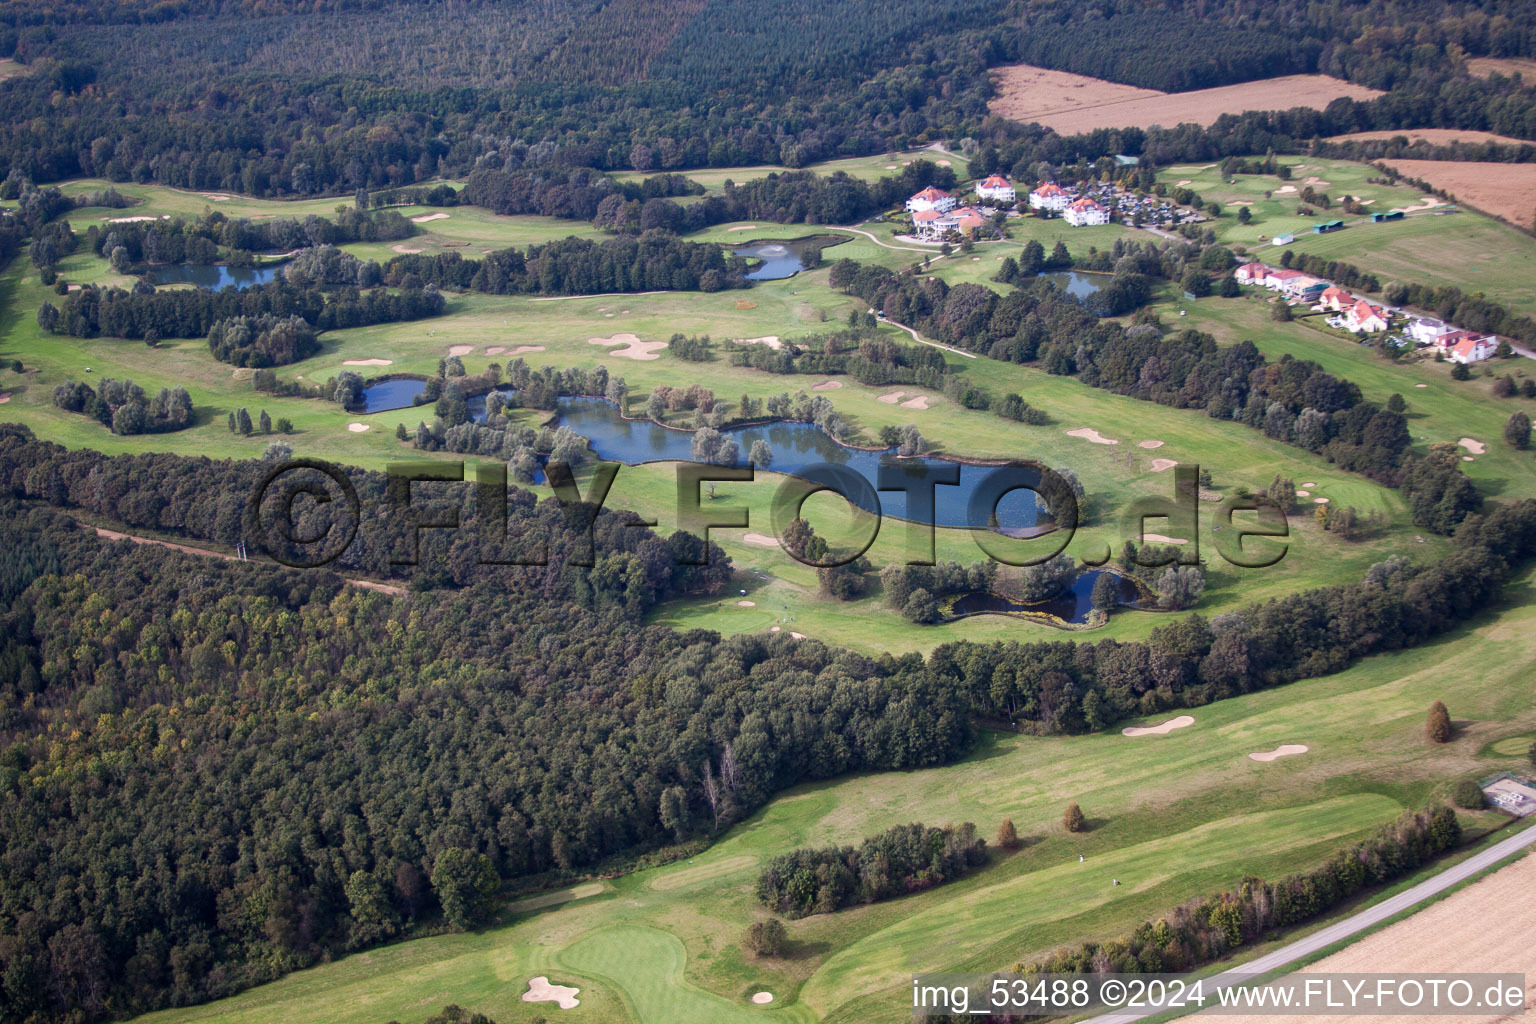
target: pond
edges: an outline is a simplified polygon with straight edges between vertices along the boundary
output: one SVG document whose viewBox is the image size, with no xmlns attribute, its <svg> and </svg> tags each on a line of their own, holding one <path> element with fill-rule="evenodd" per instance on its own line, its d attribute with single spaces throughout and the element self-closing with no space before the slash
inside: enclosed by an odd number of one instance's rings
<svg viewBox="0 0 1536 1024">
<path fill-rule="evenodd" d="M 990 592 L 975 592 L 966 594 L 955 600 L 949 610 L 951 616 L 957 618 L 980 614 L 1004 614 L 1024 612 L 1045 613 L 1069 623 L 1080 624 L 1087 622 L 1091 609 L 1091 594 L 1095 581 L 1109 569 L 1090 569 L 1079 574 L 1068 591 L 1051 600 L 1030 604 L 1020 603 Z M 1141 596 L 1133 582 L 1118 574 L 1113 574 L 1119 583 L 1119 604 L 1134 605 Z"/>
<path fill-rule="evenodd" d="M 888 517 L 907 518 L 907 503 L 905 491 L 875 491 L 881 461 L 890 459 L 906 469 L 958 466 L 959 484 L 935 486 L 935 524 L 959 528 L 969 525 L 969 504 L 995 467 L 975 466 L 937 458 L 896 460 L 891 450 L 858 450 L 842 446 L 813 423 L 778 423 L 730 428 L 721 432 L 737 441 L 743 463 L 754 441 L 764 440 L 773 452 L 772 471 L 801 476 L 813 467 L 828 464 L 852 470 L 869 488 L 849 496 L 854 503 L 869 511 L 879 510 Z M 666 428 L 647 420 L 625 419 L 614 404 L 599 398 L 566 397 L 557 401 L 557 422 L 588 438 L 592 449 L 600 459 L 634 465 L 655 461 L 692 461 L 692 432 Z M 1016 536 L 1029 536 L 1040 523 L 1041 514 L 1033 491 L 1016 489 L 1005 494 L 996 505 L 998 531 Z M 423 380 L 401 378 L 373 384 L 363 390 L 363 413 L 410 408 L 426 386 Z M 466 402 L 472 419 L 484 421 L 486 395 L 471 397 Z M 1024 471 L 1029 481 L 1037 480 L 1032 471 Z"/>
<path fill-rule="evenodd" d="M 1114 279 L 1108 274 L 1091 274 L 1073 270 L 1040 273 L 1039 277 L 1049 281 L 1076 298 L 1085 299 L 1108 285 Z"/>
<path fill-rule="evenodd" d="M 281 269 L 280 265 L 270 265 L 259 267 L 232 267 L 220 264 L 211 265 L 197 264 L 174 264 L 149 268 L 143 276 L 155 286 L 185 283 L 191 283 L 202 289 L 219 291 L 231 288 L 240 290 L 259 284 L 271 283 L 277 277 Z"/>
<path fill-rule="evenodd" d="M 843 236 L 824 235 L 792 240 L 764 240 L 731 250 L 733 255 L 763 262 L 745 275 L 748 280 L 757 281 L 785 279 L 818 262 L 820 252 L 824 247 L 848 240 Z"/>
</svg>

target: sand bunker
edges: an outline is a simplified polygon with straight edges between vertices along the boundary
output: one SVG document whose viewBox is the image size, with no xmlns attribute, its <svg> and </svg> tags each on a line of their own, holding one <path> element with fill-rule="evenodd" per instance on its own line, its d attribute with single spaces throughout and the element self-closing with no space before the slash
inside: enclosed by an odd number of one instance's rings
<svg viewBox="0 0 1536 1024">
<path fill-rule="evenodd" d="M 1417 388 L 1426 388 L 1428 384 L 1422 383 L 1416 383 L 1414 386 Z"/>
<path fill-rule="evenodd" d="M 1175 183 L 1176 187 L 1186 186 L 1192 183 L 1190 179 L 1182 179 Z"/>
<path fill-rule="evenodd" d="M 756 602 L 749 600 L 740 600 L 736 602 L 739 607 L 755 607 Z"/>
<path fill-rule="evenodd" d="M 1271 751 L 1250 753 L 1248 757 L 1254 761 L 1265 762 L 1273 761 L 1281 757 L 1297 755 L 1308 752 L 1308 746 L 1299 744 L 1283 744 Z"/>
<path fill-rule="evenodd" d="M 877 400 L 883 403 L 890 404 L 895 404 L 899 402 L 901 398 L 906 392 L 902 391 L 896 391 L 884 395 L 878 396 Z"/>
<path fill-rule="evenodd" d="M 542 345 L 520 345 L 507 353 L 512 356 L 516 356 L 524 354 L 545 351 L 546 347 Z"/>
<path fill-rule="evenodd" d="M 781 631 L 781 626 L 774 626 L 770 628 L 770 633 L 777 633 Z"/>
<path fill-rule="evenodd" d="M 505 346 L 491 346 L 486 349 L 485 354 L 488 355 L 499 355 L 505 352 Z"/>
<path fill-rule="evenodd" d="M 449 218 L 450 214 L 440 212 L 431 214 L 417 216 L 410 218 L 413 223 L 426 223 Z"/>
<path fill-rule="evenodd" d="M 1138 443 L 1138 447 L 1151 450 L 1159 448 L 1163 446 L 1164 442 L 1160 440 L 1145 440 Z"/>
<path fill-rule="evenodd" d="M 201 197 L 213 202 L 222 202 L 230 200 L 232 197 L 228 195 L 211 193 L 201 193 Z"/>
<path fill-rule="evenodd" d="M 751 1002 L 761 1005 L 770 1003 L 774 1000 L 771 993 L 765 991 L 756 993 L 751 998 Z"/>
<path fill-rule="evenodd" d="M 743 543 L 751 546 L 766 547 L 778 547 L 778 542 L 775 538 L 754 532 L 749 532 L 743 536 Z"/>
<path fill-rule="evenodd" d="M 547 1001 L 556 1002 L 561 1009 L 571 1009 L 579 1006 L 579 1001 L 576 997 L 580 990 L 575 987 L 552 985 L 546 976 L 537 976 L 529 980 L 529 991 L 522 995 L 523 1002 L 538 1002 Z"/>
<path fill-rule="evenodd" d="M 393 252 L 400 254 L 420 254 L 423 250 L 419 248 L 408 247 L 402 244 L 394 244 L 391 248 Z"/>
<path fill-rule="evenodd" d="M 155 221 L 163 217 L 151 216 L 138 216 L 111 218 L 107 218 L 107 222 L 115 224 L 124 223 L 131 223 Z"/>
<path fill-rule="evenodd" d="M 890 170 L 897 169 L 899 165 L 894 163 L 884 165 L 884 169 Z"/>
<path fill-rule="evenodd" d="M 348 429 L 350 432 L 357 433 L 366 432 L 370 429 L 369 425 L 359 422 L 353 422 L 348 424 Z"/>
<path fill-rule="evenodd" d="M 818 383 L 812 387 L 812 391 L 824 391 L 840 389 L 844 386 L 841 382 L 828 380 Z"/>
<path fill-rule="evenodd" d="M 799 633 L 800 632 L 791 631 L 790 634 L 791 637 L 797 639 L 803 639 L 807 638 L 805 634 Z"/>
<path fill-rule="evenodd" d="M 1152 460 L 1151 471 L 1156 472 L 1161 472 L 1178 465 L 1176 460 L 1161 458 Z"/>
<path fill-rule="evenodd" d="M 919 396 L 900 403 L 903 408 L 907 408 L 921 410 L 925 410 L 929 408 L 929 398 L 926 396 Z"/>
<path fill-rule="evenodd" d="M 1092 428 L 1084 427 L 1066 431 L 1067 436 L 1082 438 L 1096 444 L 1113 445 L 1118 444 L 1119 440 L 1107 438 Z"/>
<path fill-rule="evenodd" d="M 1318 486 L 1317 482 L 1305 482 L 1301 485 L 1306 488 L 1314 488 Z"/>
<path fill-rule="evenodd" d="M 1143 533 L 1143 540 L 1147 542 L 1181 545 L 1188 543 L 1187 539 L 1179 538 L 1153 533 Z"/>
<path fill-rule="evenodd" d="M 360 359 L 344 360 L 342 365 L 349 366 L 387 366 L 392 364 L 392 360 L 379 358 L 370 358 L 368 359 Z"/>
<path fill-rule="evenodd" d="M 1293 185 L 1285 185 L 1274 190 L 1275 195 L 1286 194 L 1292 194 L 1297 192 L 1299 190 Z"/>
<path fill-rule="evenodd" d="M 729 231 L 757 230 L 757 225 L 753 224 L 747 224 L 745 225 L 734 226 L 727 229 Z"/>
<path fill-rule="evenodd" d="M 1310 491 L 1303 489 L 1299 489 L 1295 491 L 1296 497 L 1306 497 L 1310 496 Z"/>
<path fill-rule="evenodd" d="M 1467 462 L 1471 462 L 1475 461 L 1474 456 L 1465 455 L 1461 457 L 1461 461 Z"/>
<path fill-rule="evenodd" d="M 448 351 L 449 356 L 461 356 L 469 354 L 474 350 L 472 345 L 461 344 L 451 346 Z"/>
<path fill-rule="evenodd" d="M 1309 176 L 1304 180 L 1304 184 L 1316 186 L 1327 186 L 1331 184 L 1331 182 L 1320 178 L 1314 175 L 1315 176 Z"/>
<path fill-rule="evenodd" d="M 1148 735 L 1166 735 L 1174 730 L 1187 727 L 1194 724 L 1195 719 L 1189 715 L 1182 715 L 1155 726 L 1147 727 L 1127 727 L 1122 730 L 1122 734 L 1129 737 L 1136 737 Z"/>
<path fill-rule="evenodd" d="M 1486 446 L 1481 442 L 1469 437 L 1463 437 L 1459 439 L 1458 444 L 1474 455 L 1484 454 L 1486 450 Z"/>
<path fill-rule="evenodd" d="M 775 350 L 780 350 L 783 346 L 779 337 L 771 335 L 753 338 L 733 339 L 734 343 L 741 345 L 761 344 Z"/>
<path fill-rule="evenodd" d="M 11 394 L 7 393 L 0 396 L 0 404 L 8 403 L 11 399 Z"/>
<path fill-rule="evenodd" d="M 616 357 L 642 361 L 659 359 L 658 351 L 667 347 L 667 341 L 643 341 L 636 334 L 624 332 L 615 334 L 607 338 L 592 337 L 587 340 L 589 344 L 608 346 L 624 346 L 613 350 L 612 354 Z"/>
<path fill-rule="evenodd" d="M 946 167 L 951 166 L 951 161 L 947 160 L 940 159 L 935 162 L 937 166 L 942 166 Z"/>
<path fill-rule="evenodd" d="M 748 310 L 757 308 L 757 303 L 749 300 L 737 300 L 734 307 L 740 310 Z"/>
<path fill-rule="evenodd" d="M 1326 497 L 1319 497 L 1313 499 L 1314 503 L 1319 505 L 1328 504 L 1330 501 L 1330 499 Z"/>
</svg>

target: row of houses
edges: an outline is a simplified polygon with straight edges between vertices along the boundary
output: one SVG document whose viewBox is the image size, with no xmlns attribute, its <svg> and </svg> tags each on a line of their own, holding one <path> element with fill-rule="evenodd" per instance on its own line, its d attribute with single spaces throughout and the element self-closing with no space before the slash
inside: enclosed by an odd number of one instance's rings
<svg viewBox="0 0 1536 1024">
<path fill-rule="evenodd" d="M 1152 224 L 1184 223 L 1192 219 L 1205 219 L 1198 212 L 1184 210 L 1164 200 L 1141 196 L 1110 184 L 1068 188 L 1052 183 L 1044 183 L 1028 194 L 1029 207 L 1037 212 L 1059 214 L 1071 227 L 1108 224 L 1116 212 L 1127 222 L 1136 218 Z M 905 210 L 913 215 L 915 229 L 919 237 L 941 237 L 951 231 L 963 233 L 966 229 L 964 222 L 970 214 L 985 217 L 992 208 L 1007 209 L 1017 204 L 1017 191 L 1006 177 L 992 175 L 974 185 L 979 210 L 973 207 L 961 207 L 958 199 L 949 192 L 930 186 L 911 196 L 905 204 Z"/>
<path fill-rule="evenodd" d="M 1240 284 L 1262 286 L 1279 293 L 1288 301 L 1309 305 L 1317 312 L 1331 313 L 1328 323 L 1359 334 L 1371 334 L 1389 331 L 1394 319 L 1405 321 L 1404 336 L 1417 345 L 1431 348 L 1453 362 L 1472 363 L 1492 357 L 1498 348 L 1498 337 L 1460 329 L 1431 318 L 1414 316 L 1355 295 L 1327 280 L 1289 268 L 1276 269 L 1251 261 L 1236 268 L 1234 275 Z"/>
</svg>

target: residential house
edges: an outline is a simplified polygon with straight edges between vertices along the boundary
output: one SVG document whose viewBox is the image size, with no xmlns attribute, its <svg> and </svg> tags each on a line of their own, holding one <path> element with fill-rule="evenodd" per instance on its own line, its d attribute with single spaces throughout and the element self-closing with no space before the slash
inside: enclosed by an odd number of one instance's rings
<svg viewBox="0 0 1536 1024">
<path fill-rule="evenodd" d="M 992 175 L 976 185 L 975 190 L 979 200 L 1003 204 L 1013 204 L 1016 200 L 1016 191 L 1014 187 L 1006 178 L 999 175 Z"/>
<path fill-rule="evenodd" d="M 1412 340 L 1421 345 L 1435 346 L 1440 347 L 1441 340 L 1447 336 L 1456 332 L 1456 328 L 1437 319 L 1424 317 L 1415 319 L 1407 326 L 1407 333 Z"/>
<path fill-rule="evenodd" d="M 1249 262 L 1238 266 L 1234 272 L 1234 276 L 1240 284 L 1258 285 L 1264 283 L 1267 277 L 1271 272 L 1270 268 L 1261 263 L 1255 262 Z"/>
<path fill-rule="evenodd" d="M 950 194 L 933 186 L 929 186 L 910 197 L 906 204 L 906 211 L 914 213 L 932 211 L 947 212 L 955 207 L 956 201 Z"/>
<path fill-rule="evenodd" d="M 1109 211 L 1094 200 L 1086 198 L 1081 198 L 1069 204 L 1063 213 L 1063 217 L 1071 226 L 1103 225 L 1109 222 Z"/>
<path fill-rule="evenodd" d="M 1072 200 L 1070 193 L 1055 183 L 1044 183 L 1030 193 L 1029 202 L 1032 209 L 1053 212 L 1063 212 Z"/>
<path fill-rule="evenodd" d="M 1299 271 L 1286 268 L 1286 269 L 1271 270 L 1264 278 L 1262 283 L 1271 290 L 1282 291 L 1286 283 L 1306 276 Z"/>
<path fill-rule="evenodd" d="M 1490 358 L 1495 354 L 1498 343 L 1497 337 L 1492 335 L 1484 335 L 1468 331 L 1458 331 L 1445 337 L 1442 341 L 1446 357 L 1449 361 L 1466 364 L 1477 362 Z"/>
<path fill-rule="evenodd" d="M 1343 311 L 1354 305 L 1357 301 L 1353 295 L 1347 291 L 1336 286 L 1331 286 L 1323 291 L 1318 306 L 1320 310 L 1339 312 Z"/>
<path fill-rule="evenodd" d="M 1345 328 L 1356 333 L 1375 333 L 1387 330 L 1389 325 L 1386 310 L 1361 298 L 1346 310 L 1344 316 Z"/>
<path fill-rule="evenodd" d="M 978 210 L 968 206 L 954 210 L 949 216 L 955 217 L 956 223 L 955 230 L 963 236 L 974 238 L 977 231 L 989 224 L 989 219 Z"/>
</svg>

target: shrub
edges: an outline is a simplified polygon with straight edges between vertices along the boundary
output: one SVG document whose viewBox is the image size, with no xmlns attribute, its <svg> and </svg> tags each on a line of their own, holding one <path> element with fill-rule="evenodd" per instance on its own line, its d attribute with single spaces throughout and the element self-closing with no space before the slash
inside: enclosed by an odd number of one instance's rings
<svg viewBox="0 0 1536 1024">
<path fill-rule="evenodd" d="M 1010 819 L 1006 819 L 999 828 L 997 836 L 997 844 L 1000 848 L 1009 850 L 1016 849 L 1021 845 L 1014 823 Z"/>
<path fill-rule="evenodd" d="M 1066 808 L 1063 819 L 1063 825 L 1068 832 L 1075 833 L 1080 833 L 1086 830 L 1087 825 L 1085 817 L 1078 803 L 1073 802 Z"/>
<path fill-rule="evenodd" d="M 782 957 L 788 947 L 788 935 L 783 923 L 775 917 L 753 922 L 747 929 L 743 938 L 743 946 L 756 957 Z"/>
<path fill-rule="evenodd" d="M 1431 706 L 1427 716 L 1425 729 L 1427 738 L 1433 743 L 1445 743 L 1451 739 L 1452 729 L 1448 711 L 1443 702 L 1436 700 Z"/>
<path fill-rule="evenodd" d="M 1453 800 L 1458 807 L 1471 810 L 1481 810 L 1487 806 L 1485 793 L 1475 780 L 1465 779 L 1456 783 L 1453 793 Z"/>
</svg>

